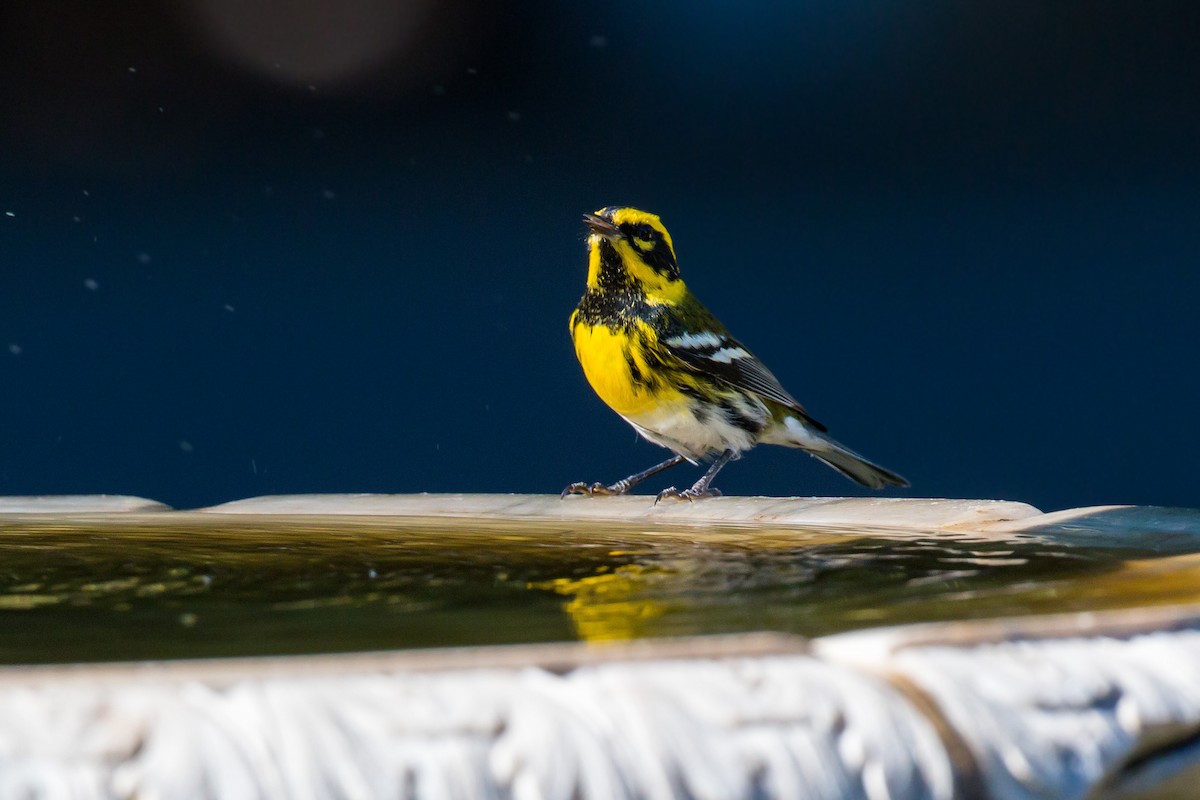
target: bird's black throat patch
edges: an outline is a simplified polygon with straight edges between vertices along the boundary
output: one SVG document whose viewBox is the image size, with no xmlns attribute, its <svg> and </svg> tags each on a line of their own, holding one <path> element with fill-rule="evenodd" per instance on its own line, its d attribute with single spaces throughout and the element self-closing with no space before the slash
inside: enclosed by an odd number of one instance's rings
<svg viewBox="0 0 1200 800">
<path fill-rule="evenodd" d="M 603 325 L 610 328 L 625 330 L 633 330 L 638 320 L 653 324 L 659 314 L 659 309 L 649 304 L 644 293 L 631 285 L 615 289 L 588 290 L 581 299 L 576 310 L 577 320 L 592 325 Z"/>
</svg>

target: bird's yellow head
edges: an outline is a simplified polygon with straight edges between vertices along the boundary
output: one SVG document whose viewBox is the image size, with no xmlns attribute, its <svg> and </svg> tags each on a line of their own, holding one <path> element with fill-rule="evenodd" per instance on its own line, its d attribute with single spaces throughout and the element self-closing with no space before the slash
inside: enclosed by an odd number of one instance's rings
<svg viewBox="0 0 1200 800">
<path fill-rule="evenodd" d="M 610 206 L 585 215 L 583 219 L 590 232 L 588 237 L 589 263 L 587 285 L 589 290 L 600 291 L 634 290 L 644 294 L 651 303 L 676 303 L 687 291 L 681 279 L 671 237 L 657 215 L 632 208 Z"/>
</svg>

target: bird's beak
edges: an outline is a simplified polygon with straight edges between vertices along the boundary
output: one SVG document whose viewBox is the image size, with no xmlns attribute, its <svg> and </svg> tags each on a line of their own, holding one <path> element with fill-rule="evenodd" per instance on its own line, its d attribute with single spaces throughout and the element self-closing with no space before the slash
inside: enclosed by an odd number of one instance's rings
<svg viewBox="0 0 1200 800">
<path fill-rule="evenodd" d="M 624 235 L 618 227 L 608 220 L 594 213 L 585 213 L 583 216 L 583 222 L 592 232 L 604 238 L 619 238 Z"/>
</svg>

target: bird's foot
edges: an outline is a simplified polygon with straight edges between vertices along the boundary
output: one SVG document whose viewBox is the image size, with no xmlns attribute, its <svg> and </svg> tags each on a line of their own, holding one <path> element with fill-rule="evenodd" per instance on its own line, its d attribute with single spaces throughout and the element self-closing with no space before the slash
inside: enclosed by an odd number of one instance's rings
<svg viewBox="0 0 1200 800">
<path fill-rule="evenodd" d="M 713 488 L 700 488 L 694 487 L 681 491 L 674 487 L 670 487 L 659 493 L 655 501 L 656 506 L 660 500 L 669 499 L 686 500 L 690 502 L 699 499 L 711 497 L 719 497 L 723 494 L 717 489 Z"/>
<path fill-rule="evenodd" d="M 620 482 L 611 486 L 596 482 L 589 484 L 585 482 L 575 482 L 568 485 L 562 492 L 560 497 L 565 498 L 569 495 L 600 496 L 615 496 L 625 494 L 628 487 L 622 487 Z"/>
</svg>

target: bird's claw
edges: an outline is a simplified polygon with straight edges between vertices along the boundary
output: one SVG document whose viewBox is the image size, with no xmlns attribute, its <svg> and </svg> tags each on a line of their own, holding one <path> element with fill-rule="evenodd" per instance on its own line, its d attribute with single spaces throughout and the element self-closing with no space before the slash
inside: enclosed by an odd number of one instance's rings
<svg viewBox="0 0 1200 800">
<path fill-rule="evenodd" d="M 607 496 L 618 495 L 624 493 L 613 487 L 607 486 L 599 482 L 594 482 L 590 484 L 586 482 L 575 482 L 568 485 L 562 492 L 560 497 L 565 498 L 569 495 L 600 496 Z"/>
<path fill-rule="evenodd" d="M 694 487 L 681 491 L 672 486 L 659 493 L 655 501 L 655 506 L 660 501 L 664 499 L 672 499 L 692 501 L 710 497 L 719 497 L 723 494 L 718 490 L 714 488 L 698 489 Z"/>
</svg>

